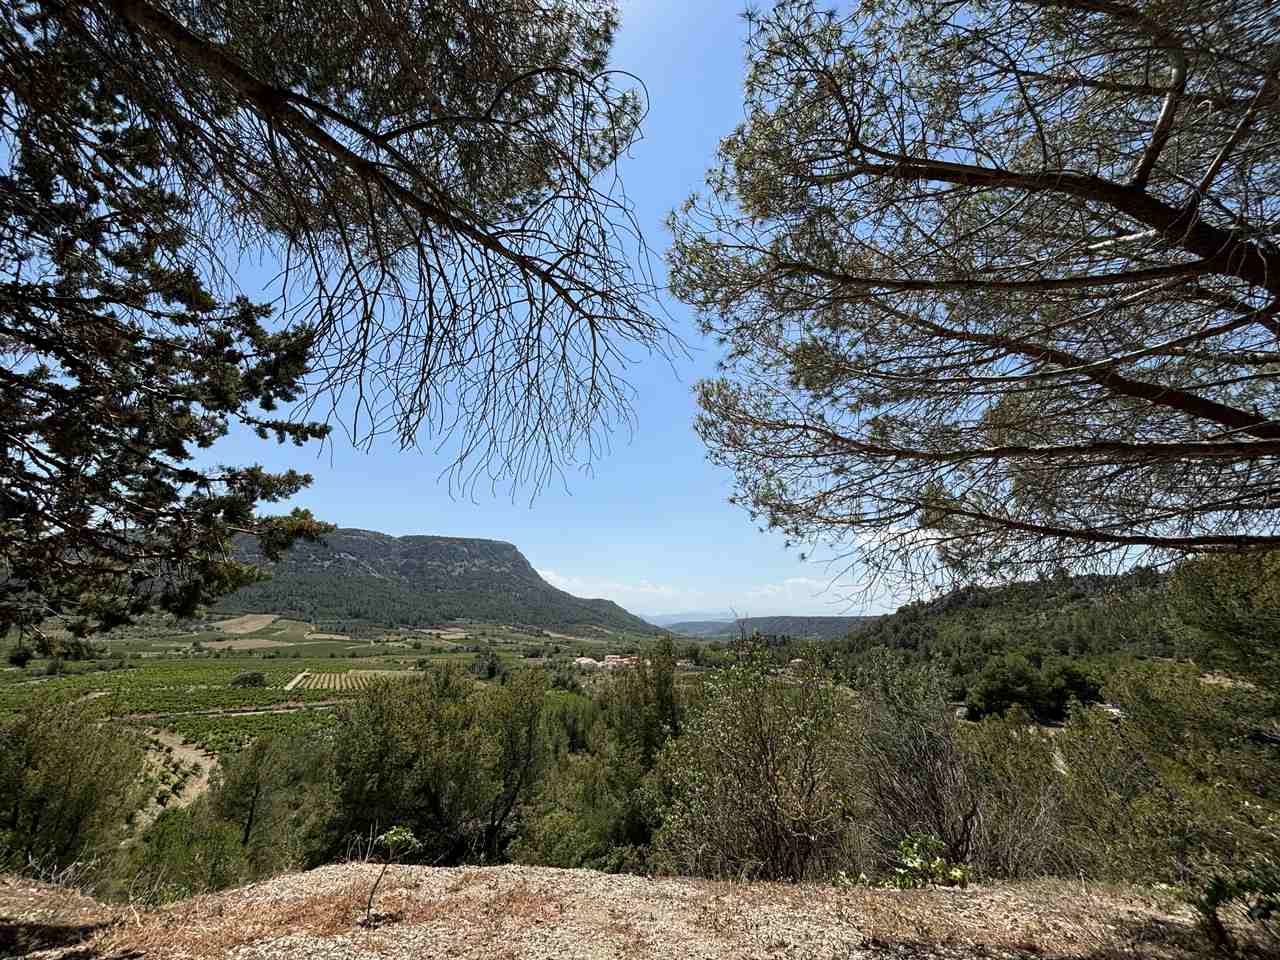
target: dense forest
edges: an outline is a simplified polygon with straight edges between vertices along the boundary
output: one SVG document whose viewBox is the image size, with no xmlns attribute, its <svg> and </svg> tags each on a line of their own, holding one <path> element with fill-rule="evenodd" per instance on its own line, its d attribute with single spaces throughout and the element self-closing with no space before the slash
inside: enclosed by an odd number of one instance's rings
<svg viewBox="0 0 1280 960">
<path fill-rule="evenodd" d="M 845 674 L 853 677 L 864 664 L 887 651 L 904 664 L 933 666 L 945 673 L 949 698 L 979 713 L 1001 710 L 1017 702 L 1049 719 L 1062 719 L 1069 699 L 1097 700 L 1108 657 L 1116 655 L 1169 658 L 1189 655 L 1196 646 L 1188 629 L 1170 619 L 1168 577 L 1149 569 L 1141 569 L 1119 576 L 1069 576 L 997 587 L 967 586 L 935 599 L 908 604 L 835 643 L 833 653 Z"/>
</svg>

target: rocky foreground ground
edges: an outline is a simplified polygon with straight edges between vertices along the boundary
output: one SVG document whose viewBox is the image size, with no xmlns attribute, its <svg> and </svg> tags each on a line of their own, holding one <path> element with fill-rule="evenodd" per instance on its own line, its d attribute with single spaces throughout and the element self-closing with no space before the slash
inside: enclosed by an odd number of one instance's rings
<svg viewBox="0 0 1280 960">
<path fill-rule="evenodd" d="M 110 958 L 234 958 L 238 960 L 414 960 L 421 958 L 707 958 L 769 958 L 1038 958 L 1203 957 L 1210 953 L 1190 911 L 1160 894 L 1045 883 L 957 890 L 891 891 L 756 883 L 740 884 L 609 875 L 589 871 L 523 867 L 463 868 L 391 867 L 378 891 L 371 924 L 364 922 L 367 899 L 379 867 L 346 863 L 288 876 L 151 910 L 104 905 L 61 889 L 14 878 L 0 878 L 0 955 L 63 960 Z"/>
</svg>

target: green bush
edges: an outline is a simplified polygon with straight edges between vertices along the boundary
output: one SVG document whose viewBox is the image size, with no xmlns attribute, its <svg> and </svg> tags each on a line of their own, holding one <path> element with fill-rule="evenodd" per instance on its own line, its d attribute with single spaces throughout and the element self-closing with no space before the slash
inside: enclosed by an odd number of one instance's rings
<svg viewBox="0 0 1280 960">
<path fill-rule="evenodd" d="M 707 678 L 702 706 L 693 714 L 683 735 L 666 745 L 659 767 L 667 800 L 656 842 L 659 864 L 675 872 L 714 877 L 804 881 L 830 877 L 846 860 L 846 846 L 851 828 L 845 801 L 851 783 L 847 697 L 824 677 L 816 674 L 785 682 L 773 677 L 769 655 L 759 649 L 746 652 L 735 664 Z"/>
<path fill-rule="evenodd" d="M 218 820 L 203 801 L 197 801 L 193 806 L 166 808 L 123 853 L 123 861 L 112 891 L 116 896 L 147 904 L 162 904 L 229 887 L 251 878 L 251 873 L 234 825 Z"/>
<path fill-rule="evenodd" d="M 594 687 L 595 698 L 556 689 L 549 696 L 545 715 L 548 750 L 552 761 L 525 815 L 521 834 L 510 853 L 522 862 L 564 867 L 584 867 L 612 871 L 640 871 L 647 868 L 653 835 L 661 821 L 661 796 L 654 769 L 664 745 L 683 729 L 685 706 L 675 683 L 675 657 L 669 637 L 656 641 L 634 667 L 602 677 Z"/>
<path fill-rule="evenodd" d="M 14 717 L 0 721 L 0 864 L 12 870 L 34 861 L 47 868 L 64 868 L 75 862 L 101 856 L 113 850 L 124 836 L 128 820 L 142 806 L 146 791 L 143 779 L 144 745 L 138 733 L 106 720 L 101 709 L 91 702 L 67 702 L 47 696 L 36 698 Z"/>
<path fill-rule="evenodd" d="M 1020 707 L 1040 722 L 1058 722 L 1064 720 L 1071 701 L 1084 703 L 1095 702 L 1099 698 L 1100 688 L 1096 681 L 1072 663 L 1061 658 L 1030 658 L 1020 653 L 1009 653 L 989 660 L 978 675 L 969 692 L 967 703 L 970 719 L 1002 714 L 1013 707 Z"/>
<path fill-rule="evenodd" d="M 964 754 L 978 803 L 968 863 L 983 877 L 1028 878 L 1049 875 L 1074 875 L 1063 823 L 1066 785 L 1053 734 L 1038 726 L 1020 708 L 1012 708 L 1005 716 L 989 718 L 978 724 L 954 724 L 950 728 Z"/>
<path fill-rule="evenodd" d="M 967 866 L 949 863 L 944 855 L 946 844 L 939 838 L 923 834 L 910 834 L 899 843 L 897 862 L 882 885 L 902 889 L 917 889 L 932 886 L 951 886 L 966 887 L 970 878 Z"/>
<path fill-rule="evenodd" d="M 541 717 L 545 696 L 545 678 L 540 670 L 515 671 L 504 684 L 477 684 L 470 676 L 450 667 L 437 667 L 410 681 L 375 684 L 342 713 L 333 734 L 335 794 L 329 853 L 341 856 L 352 841 L 378 834 L 393 824 L 406 826 L 422 843 L 420 855 L 425 861 L 443 864 L 500 860 L 514 834 L 520 806 L 531 795 L 544 756 Z"/>
<path fill-rule="evenodd" d="M 229 682 L 229 685 L 234 688 L 264 688 L 267 684 L 265 673 L 258 671 L 245 671 L 235 675 Z"/>
<path fill-rule="evenodd" d="M 1065 803 L 1062 816 L 1074 869 L 1100 879 L 1185 885 L 1256 857 L 1280 858 L 1280 754 L 1272 747 L 1250 741 L 1247 732 L 1270 716 L 1276 705 L 1260 691 L 1205 683 L 1194 666 L 1168 663 L 1132 664 L 1109 677 L 1106 694 L 1124 709 L 1120 721 L 1092 709 L 1078 709 L 1055 740 L 1065 771 Z"/>
<path fill-rule="evenodd" d="M 210 815 L 234 829 L 253 878 L 321 863 L 327 823 L 333 809 L 332 752 L 324 738 L 310 733 L 289 737 L 277 735 L 258 736 L 239 752 L 223 758 L 211 777 L 208 801 Z"/>
</svg>

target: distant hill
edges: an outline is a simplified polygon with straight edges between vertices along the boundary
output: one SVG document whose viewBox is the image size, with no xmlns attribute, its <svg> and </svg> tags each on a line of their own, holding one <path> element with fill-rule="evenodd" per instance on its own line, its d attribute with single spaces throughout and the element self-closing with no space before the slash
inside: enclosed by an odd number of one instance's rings
<svg viewBox="0 0 1280 960">
<path fill-rule="evenodd" d="M 645 620 L 659 627 L 670 628 L 672 625 L 697 621 L 718 621 L 727 622 L 733 619 L 732 613 L 728 611 L 719 611 L 713 612 L 700 611 L 671 614 L 640 614 Z"/>
<path fill-rule="evenodd" d="M 950 679 L 954 699 L 964 699 L 987 666 L 1011 655 L 1025 657 L 1032 665 L 1063 659 L 1084 663 L 1115 655 L 1169 657 L 1187 654 L 1171 633 L 1164 592 L 1165 576 L 1155 570 L 1140 568 L 1118 576 L 1093 575 L 1065 577 L 993 587 L 967 586 L 932 600 L 908 604 L 864 627 L 836 645 L 838 657 L 850 671 L 874 655 L 878 647 L 897 651 L 909 663 L 928 663 L 941 667 Z"/>
<path fill-rule="evenodd" d="M 846 637 L 850 632 L 862 629 L 880 618 L 873 616 L 853 616 L 841 617 L 819 616 L 775 616 L 745 618 L 739 621 L 725 620 L 689 621 L 670 624 L 667 628 L 670 632 L 683 636 L 708 639 L 738 635 L 740 626 L 750 635 L 757 632 L 762 635 L 831 640 Z"/>
<path fill-rule="evenodd" d="M 338 529 L 319 544 L 299 543 L 277 564 L 264 564 L 253 539 L 237 540 L 238 559 L 260 563 L 271 573 L 271 580 L 241 590 L 223 599 L 214 609 L 224 613 L 272 613 L 316 622 L 418 627 L 459 619 L 526 625 L 547 629 L 592 627 L 635 633 L 657 634 L 657 629 L 609 600 L 577 598 L 545 582 L 514 545 L 502 541 L 432 536 L 395 536 L 358 529 Z"/>
</svg>

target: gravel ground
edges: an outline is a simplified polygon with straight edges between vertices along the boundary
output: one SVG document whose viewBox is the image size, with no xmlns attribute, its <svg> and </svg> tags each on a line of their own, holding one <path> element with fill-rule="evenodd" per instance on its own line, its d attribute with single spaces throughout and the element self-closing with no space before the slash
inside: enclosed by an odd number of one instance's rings
<svg viewBox="0 0 1280 960">
<path fill-rule="evenodd" d="M 532 867 L 457 868 L 391 867 L 378 890 L 372 924 L 363 923 L 368 894 L 380 867 L 348 863 L 296 874 L 146 912 L 106 907 L 101 929 L 81 912 L 76 920 L 86 940 L 27 952 L 32 959 L 169 958 L 176 960 L 417 960 L 421 958 L 524 958 L 528 960 L 611 960 L 615 958 L 689 958 L 693 960 L 784 960 L 788 958 L 991 958 L 1193 958 L 1208 953 L 1189 912 L 1149 894 L 1058 883 L 930 891 L 838 890 L 829 887 L 659 879 Z M 0 887 L 0 931 L 13 912 Z"/>
</svg>

